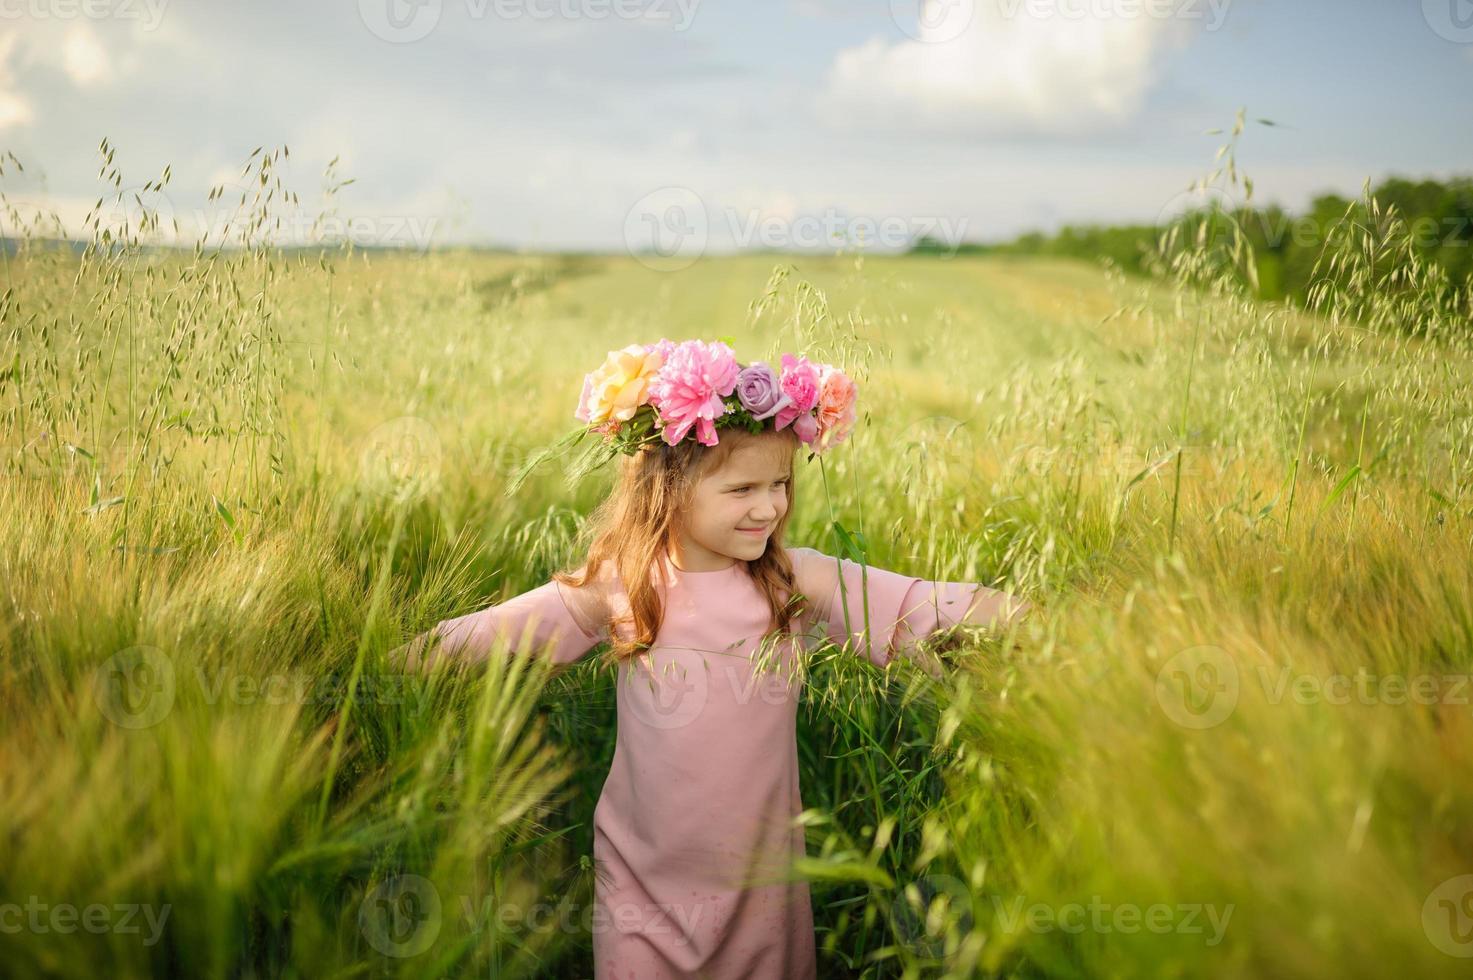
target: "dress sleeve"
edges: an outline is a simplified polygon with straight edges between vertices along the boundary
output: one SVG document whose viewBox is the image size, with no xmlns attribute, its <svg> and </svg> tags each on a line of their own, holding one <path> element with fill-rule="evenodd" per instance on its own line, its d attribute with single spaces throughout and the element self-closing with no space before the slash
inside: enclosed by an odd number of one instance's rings
<svg viewBox="0 0 1473 980">
<path fill-rule="evenodd" d="M 599 624 L 589 599 L 578 595 L 554 579 L 505 601 L 468 614 L 440 621 L 429 631 L 407 645 L 408 655 L 405 666 L 418 667 L 426 662 L 446 658 L 480 661 L 489 656 L 498 640 L 504 641 L 509 651 L 530 656 L 545 656 L 557 664 L 569 664 L 579 659 L 606 637 L 606 629 Z M 439 640 L 439 646 L 422 659 L 424 649 L 432 638 Z"/>
<path fill-rule="evenodd" d="M 1002 625 L 1027 612 L 1029 605 L 1018 597 L 974 583 L 933 581 L 829 556 L 810 548 L 790 549 L 800 589 L 812 602 L 814 619 L 825 623 L 824 634 L 836 643 L 854 642 L 876 666 L 886 666 L 896 655 L 912 648 L 920 640 L 963 622 L 980 626 Z"/>
</svg>

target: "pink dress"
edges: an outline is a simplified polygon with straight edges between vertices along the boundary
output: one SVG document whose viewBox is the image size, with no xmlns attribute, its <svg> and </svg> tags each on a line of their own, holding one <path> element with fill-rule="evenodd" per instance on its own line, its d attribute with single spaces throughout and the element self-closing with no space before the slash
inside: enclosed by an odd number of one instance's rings
<svg viewBox="0 0 1473 980">
<path fill-rule="evenodd" d="M 816 975 L 815 941 L 808 883 L 785 880 L 787 864 L 805 854 L 804 830 L 794 823 L 802 809 L 795 722 L 802 683 L 797 642 L 758 644 L 768 625 L 769 608 L 740 561 L 726 570 L 683 572 L 667 560 L 664 617 L 648 662 L 618 666 L 616 749 L 594 816 L 595 909 L 592 921 L 596 980 L 678 978 L 810 978 Z M 914 639 L 962 620 L 980 588 L 972 583 L 935 582 L 843 560 L 844 598 L 840 596 L 838 560 L 809 548 L 788 548 L 800 589 L 813 608 L 793 624 L 795 633 L 846 642 L 882 667 Z M 557 663 L 572 663 L 608 638 L 597 618 L 603 611 L 628 612 L 621 586 L 599 582 L 597 602 L 552 581 L 502 603 L 435 626 L 446 647 L 486 651 L 498 636 L 534 655 L 548 655 Z M 867 598 L 870 630 L 864 630 Z"/>
</svg>

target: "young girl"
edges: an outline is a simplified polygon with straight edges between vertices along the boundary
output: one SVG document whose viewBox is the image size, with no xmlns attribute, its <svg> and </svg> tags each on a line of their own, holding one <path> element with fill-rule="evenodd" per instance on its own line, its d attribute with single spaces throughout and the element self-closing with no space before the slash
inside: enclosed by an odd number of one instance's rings
<svg viewBox="0 0 1473 980">
<path fill-rule="evenodd" d="M 787 880 L 786 865 L 805 854 L 796 734 L 805 638 L 852 645 L 882 668 L 930 634 L 961 622 L 1003 626 L 1031 609 L 1021 598 L 971 583 L 930 581 L 782 544 L 792 504 L 794 454 L 801 445 L 818 454 L 843 440 L 854 420 L 854 384 L 837 369 L 784 354 L 780 373 L 760 362 L 742 368 L 724 343 L 664 342 L 611 352 L 603 367 L 586 377 L 577 417 L 623 453 L 617 487 L 592 518 L 589 557 L 582 566 L 503 603 L 441 622 L 407 647 L 411 666 L 429 665 L 441 657 L 483 659 L 496 643 L 565 666 L 606 641 L 618 668 L 616 749 L 594 816 L 596 978 L 802 978 L 816 975 L 812 912 L 807 883 Z"/>
</svg>

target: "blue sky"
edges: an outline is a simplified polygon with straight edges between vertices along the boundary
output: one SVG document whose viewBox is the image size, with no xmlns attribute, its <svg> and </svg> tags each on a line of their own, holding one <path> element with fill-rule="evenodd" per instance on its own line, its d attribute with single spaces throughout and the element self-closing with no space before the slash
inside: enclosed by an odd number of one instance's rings
<svg viewBox="0 0 1473 980">
<path fill-rule="evenodd" d="M 0 0 L 0 147 L 18 155 L 29 173 L 3 185 L 11 200 L 49 207 L 73 230 L 99 194 L 97 143 L 108 136 L 127 181 L 140 184 L 173 165 L 166 207 L 195 231 L 217 219 L 204 197 L 212 183 L 237 181 L 240 165 L 258 144 L 291 146 L 290 184 L 313 207 L 326 161 L 337 154 L 355 183 L 339 196 L 339 216 L 355 218 L 360 241 L 408 244 L 479 242 L 535 248 L 646 248 L 672 229 L 694 231 L 711 250 L 860 241 L 882 250 L 919 232 L 986 241 L 1069 222 L 1155 220 L 1191 181 L 1210 170 L 1220 138 L 1203 131 L 1230 125 L 1239 105 L 1282 126 L 1250 128 L 1238 153 L 1261 198 L 1299 209 L 1318 192 L 1356 193 L 1367 176 L 1443 177 L 1473 171 L 1473 0 L 919 0 L 780 0 L 257 0 Z"/>
</svg>

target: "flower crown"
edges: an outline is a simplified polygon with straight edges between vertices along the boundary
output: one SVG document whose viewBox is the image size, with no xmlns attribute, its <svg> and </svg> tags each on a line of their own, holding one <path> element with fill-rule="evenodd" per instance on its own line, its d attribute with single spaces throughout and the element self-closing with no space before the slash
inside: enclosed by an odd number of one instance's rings
<svg viewBox="0 0 1473 980">
<path fill-rule="evenodd" d="M 737 361 L 732 348 L 722 341 L 687 340 L 679 343 L 664 339 L 654 344 L 636 344 L 608 353 L 603 365 L 585 377 L 575 417 L 619 451 L 631 455 L 661 440 L 672 447 L 692 433 L 700 445 L 717 446 L 721 428 L 738 427 L 755 434 L 769 426 L 777 432 L 791 425 L 799 440 L 817 455 L 846 439 L 855 421 L 856 385 L 840 368 L 785 353 L 781 355 L 779 372 L 761 360 L 744 366 Z"/>
</svg>

